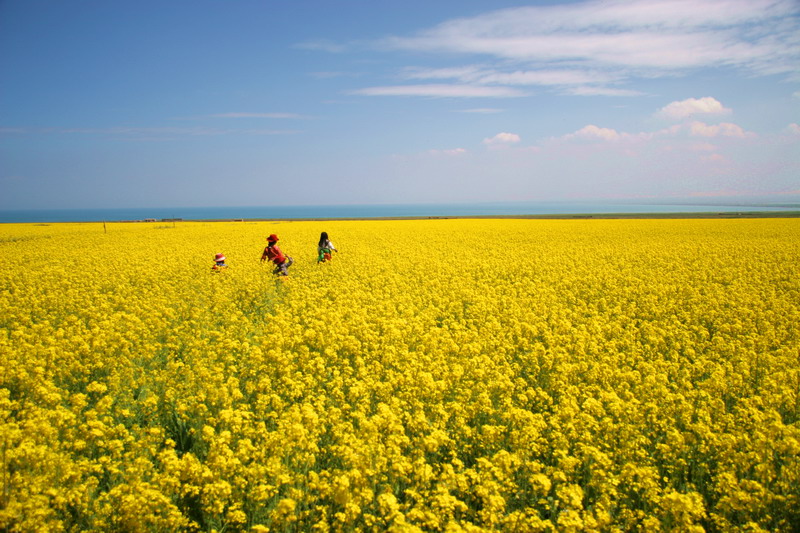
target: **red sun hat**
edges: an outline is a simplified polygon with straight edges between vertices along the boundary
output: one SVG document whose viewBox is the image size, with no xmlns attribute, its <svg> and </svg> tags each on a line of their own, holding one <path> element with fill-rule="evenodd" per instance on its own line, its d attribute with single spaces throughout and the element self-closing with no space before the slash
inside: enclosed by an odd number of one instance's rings
<svg viewBox="0 0 800 533">
<path fill-rule="evenodd" d="M 221 253 L 217 253 L 215 256 L 215 261 L 222 261 L 226 260 L 226 257 Z"/>
<path fill-rule="evenodd" d="M 268 236 L 267 240 L 270 242 L 276 242 L 280 239 L 274 234 L 272 234 Z"/>
</svg>

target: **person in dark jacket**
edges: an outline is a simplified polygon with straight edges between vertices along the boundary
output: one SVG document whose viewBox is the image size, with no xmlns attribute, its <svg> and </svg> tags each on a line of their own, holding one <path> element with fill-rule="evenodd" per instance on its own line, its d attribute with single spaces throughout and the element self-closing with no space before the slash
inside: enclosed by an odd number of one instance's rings
<svg viewBox="0 0 800 533">
<path fill-rule="evenodd" d="M 331 253 L 334 252 L 338 252 L 338 251 L 333 244 L 329 239 L 327 232 L 322 232 L 318 244 L 318 256 L 317 261 L 319 263 L 331 260 Z"/>
</svg>

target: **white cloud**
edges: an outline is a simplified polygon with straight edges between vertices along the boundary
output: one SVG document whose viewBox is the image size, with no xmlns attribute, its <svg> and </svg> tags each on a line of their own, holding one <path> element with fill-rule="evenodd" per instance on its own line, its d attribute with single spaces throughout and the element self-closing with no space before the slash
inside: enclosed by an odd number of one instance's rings
<svg viewBox="0 0 800 533">
<path fill-rule="evenodd" d="M 668 128 L 652 132 L 645 132 L 633 133 L 621 132 L 611 128 L 606 128 L 591 124 L 569 134 L 563 135 L 559 140 L 570 141 L 577 140 L 634 143 L 638 143 L 667 138 L 694 138 L 699 137 L 704 139 L 719 138 L 753 138 L 757 136 L 753 133 L 745 131 L 742 127 L 732 123 L 722 123 L 715 125 L 711 125 L 698 121 L 685 124 L 675 125 Z M 692 151 L 701 152 L 716 151 L 718 147 L 706 141 L 694 141 L 685 148 Z M 800 133 L 800 126 L 797 131 Z"/>
<path fill-rule="evenodd" d="M 621 136 L 616 130 L 608 128 L 602 128 L 595 125 L 588 125 L 573 133 L 563 137 L 566 139 L 597 139 L 607 141 L 616 141 L 620 140 Z"/>
<path fill-rule="evenodd" d="M 795 135 L 800 135 L 800 126 L 796 123 L 792 123 L 787 126 L 787 128 L 788 132 Z"/>
<path fill-rule="evenodd" d="M 495 145 L 512 144 L 520 142 L 521 140 L 520 136 L 516 134 L 504 132 L 501 132 L 493 137 L 484 139 L 482 143 L 489 145 Z"/>
<path fill-rule="evenodd" d="M 410 69 L 405 73 L 413 79 L 455 79 L 462 83 L 517 86 L 533 85 L 553 87 L 560 91 L 578 95 L 634 96 L 638 93 L 619 86 L 636 78 L 683 75 L 701 68 L 733 68 L 755 75 L 796 75 L 796 66 L 800 60 L 796 20 L 800 7 L 796 0 L 609 0 L 590 0 L 563 4 L 502 9 L 472 17 L 453 19 L 413 35 L 387 38 L 382 44 L 391 48 L 440 54 L 449 59 L 461 54 L 479 55 L 494 61 L 482 65 L 456 66 L 437 69 Z"/>
<path fill-rule="evenodd" d="M 725 114 L 729 114 L 731 110 L 723 106 L 719 101 L 712 97 L 704 97 L 699 99 L 691 98 L 680 101 L 676 101 L 669 104 L 656 112 L 656 116 L 673 120 L 680 120 L 694 115 L 703 114 L 720 115 Z"/>
<path fill-rule="evenodd" d="M 405 85 L 374 87 L 365 88 L 352 91 L 352 94 L 356 94 L 372 96 L 413 96 L 436 97 L 478 97 L 501 98 L 525 96 L 527 94 L 514 88 L 471 85 L 424 84 L 420 85 Z"/>
<path fill-rule="evenodd" d="M 717 125 L 709 125 L 699 121 L 695 121 L 688 125 L 690 136 L 709 137 L 731 137 L 742 138 L 750 136 L 755 135 L 746 131 L 738 125 L 730 123 L 721 123 Z"/>
</svg>

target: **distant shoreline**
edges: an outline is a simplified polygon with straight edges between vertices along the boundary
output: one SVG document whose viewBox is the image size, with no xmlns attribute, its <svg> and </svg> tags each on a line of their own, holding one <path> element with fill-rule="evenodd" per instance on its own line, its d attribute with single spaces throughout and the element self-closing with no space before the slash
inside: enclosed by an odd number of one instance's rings
<svg viewBox="0 0 800 533">
<path fill-rule="evenodd" d="M 182 220 L 184 222 L 303 222 L 318 221 L 322 222 L 349 221 L 381 221 L 404 220 L 438 220 L 461 219 L 521 219 L 566 220 L 607 219 L 747 219 L 770 218 L 800 218 L 800 211 L 791 211 L 769 212 L 719 212 L 659 213 L 609 213 L 587 214 L 535 214 L 513 215 L 453 215 L 431 216 L 396 216 L 374 217 L 330 218 L 309 218 L 275 219 L 262 218 L 254 219 L 242 219 Z"/>
<path fill-rule="evenodd" d="M 753 202 L 735 204 L 731 203 L 673 203 L 647 204 L 623 202 L 490 202 L 486 203 L 326 205 L 310 206 L 166 207 L 0 210 L 0 223 L 117 222 L 224 221 L 268 221 L 376 220 L 477 219 L 594 219 L 711 218 L 800 217 L 800 202 L 765 203 Z"/>
<path fill-rule="evenodd" d="M 0 222 L 0 226 L 7 224 L 49 225 L 54 224 L 98 224 L 102 223 L 113 224 L 159 223 L 198 222 L 214 223 L 225 222 L 307 222 L 372 221 L 454 220 L 472 219 L 489 220 L 495 219 L 504 220 L 618 220 L 699 219 L 750 219 L 773 218 L 800 218 L 800 210 L 795 211 L 703 212 L 645 213 L 537 214 L 504 215 L 506 214 L 480 215 L 384 216 L 380 217 L 332 217 L 282 218 L 228 218 L 206 219 L 116 220 L 37 222 Z"/>
</svg>

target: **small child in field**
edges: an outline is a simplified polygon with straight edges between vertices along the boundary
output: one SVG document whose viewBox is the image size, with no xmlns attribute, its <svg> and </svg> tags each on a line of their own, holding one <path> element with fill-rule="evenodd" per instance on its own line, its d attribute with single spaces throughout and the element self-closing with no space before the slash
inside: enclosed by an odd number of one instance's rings
<svg viewBox="0 0 800 533">
<path fill-rule="evenodd" d="M 225 263 L 226 257 L 221 253 L 217 253 L 215 256 L 215 263 L 212 267 L 212 272 L 219 272 L 228 269 L 228 265 Z"/>
<path fill-rule="evenodd" d="M 293 263 L 293 258 L 284 255 L 277 245 L 278 238 L 276 234 L 271 234 L 267 239 L 268 245 L 264 250 L 261 257 L 262 262 L 268 259 L 276 265 L 273 274 L 285 276 L 288 276 L 288 269 Z"/>
<path fill-rule="evenodd" d="M 338 251 L 333 244 L 329 239 L 327 232 L 322 232 L 318 244 L 318 263 L 332 260 L 332 251 L 338 252 Z"/>
</svg>

